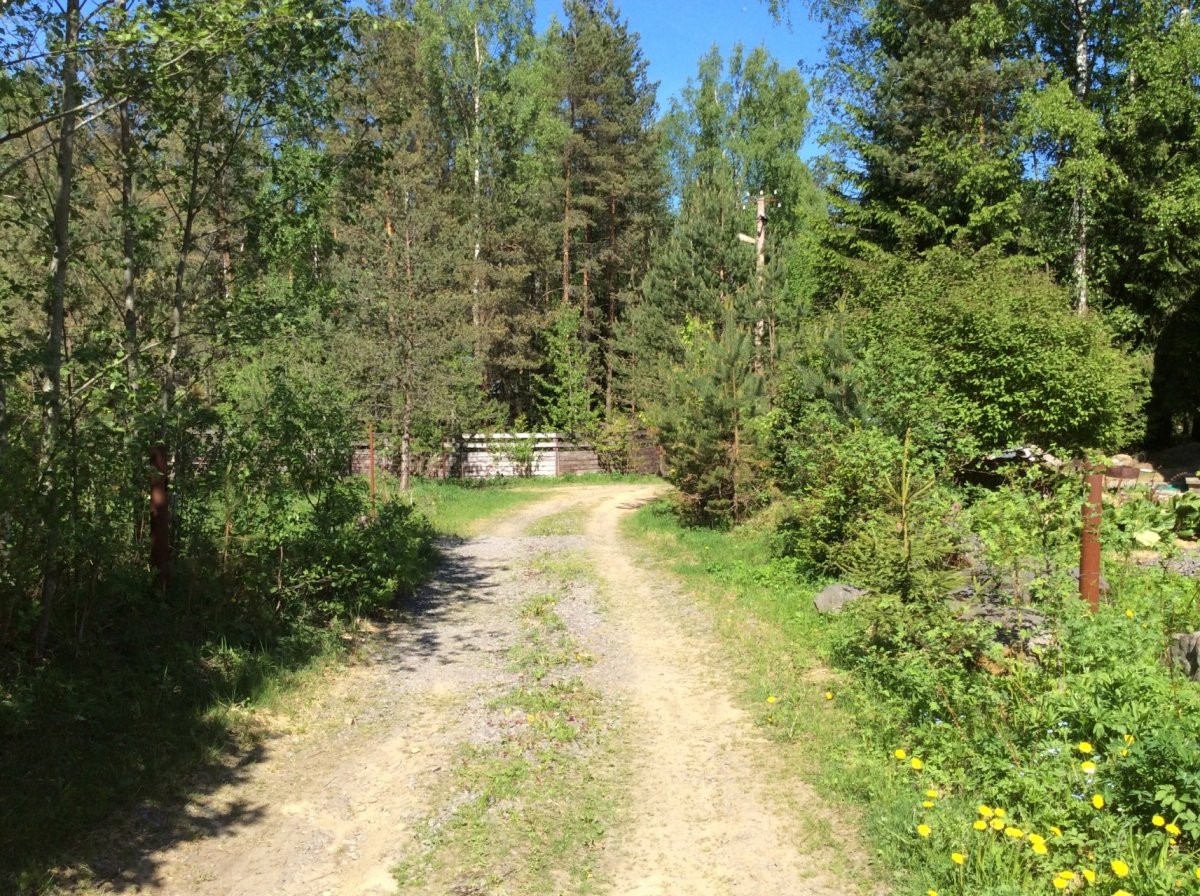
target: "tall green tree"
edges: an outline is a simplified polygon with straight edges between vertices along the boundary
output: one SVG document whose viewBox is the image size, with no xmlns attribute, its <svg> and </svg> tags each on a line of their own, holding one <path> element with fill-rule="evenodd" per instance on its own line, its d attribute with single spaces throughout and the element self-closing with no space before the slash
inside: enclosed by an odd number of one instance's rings
<svg viewBox="0 0 1200 896">
<path fill-rule="evenodd" d="M 559 147 L 560 295 L 561 302 L 580 310 L 581 336 L 595 358 L 588 375 L 603 396 L 607 413 L 614 408 L 614 333 L 628 299 L 646 271 L 649 246 L 658 229 L 665 197 L 665 184 L 653 122 L 656 86 L 647 80 L 647 66 L 636 36 L 620 18 L 611 2 L 568 0 L 564 7 L 565 23 L 552 26 L 549 37 L 557 71 L 552 86 L 564 126 Z"/>
</svg>

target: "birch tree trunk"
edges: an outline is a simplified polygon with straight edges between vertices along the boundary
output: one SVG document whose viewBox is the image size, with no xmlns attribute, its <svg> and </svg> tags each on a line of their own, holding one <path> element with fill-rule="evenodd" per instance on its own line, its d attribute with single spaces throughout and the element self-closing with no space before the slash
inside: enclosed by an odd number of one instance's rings
<svg viewBox="0 0 1200 896">
<path fill-rule="evenodd" d="M 1074 241 L 1073 276 L 1077 311 L 1081 316 L 1087 314 L 1089 305 L 1088 286 L 1088 235 L 1089 223 L 1086 186 L 1081 182 L 1076 185 L 1072 202 L 1071 217 Z M 1089 21 L 1088 0 L 1074 0 L 1076 35 L 1075 58 L 1076 67 L 1075 96 L 1081 105 L 1086 102 L 1090 84 L 1090 57 L 1088 45 Z"/>
<path fill-rule="evenodd" d="M 60 554 L 62 547 L 62 498 L 57 455 L 62 419 L 62 369 L 65 338 L 65 297 L 71 249 L 71 201 L 74 173 L 74 144 L 76 125 L 76 109 L 79 103 L 78 62 L 77 54 L 82 0 L 65 0 L 63 11 L 62 74 L 62 116 L 57 149 L 57 189 L 53 213 L 52 229 L 55 244 L 47 309 L 47 341 L 42 374 L 43 411 L 40 468 L 41 490 L 45 500 L 46 535 L 42 574 L 41 613 L 35 633 L 34 655 L 37 660 L 43 659 L 53 611 L 58 595 L 61 571 Z"/>
</svg>

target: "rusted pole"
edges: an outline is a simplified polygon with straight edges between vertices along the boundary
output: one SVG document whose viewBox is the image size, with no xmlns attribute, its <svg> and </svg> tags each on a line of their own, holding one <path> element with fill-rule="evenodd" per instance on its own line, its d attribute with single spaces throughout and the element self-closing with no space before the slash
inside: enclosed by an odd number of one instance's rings
<svg viewBox="0 0 1200 896">
<path fill-rule="evenodd" d="M 369 486 L 371 510 L 371 518 L 375 519 L 377 515 L 376 506 L 376 489 L 375 468 L 376 464 L 373 420 L 368 426 L 369 479 Z"/>
<path fill-rule="evenodd" d="M 160 588 L 165 590 L 170 581 L 170 513 L 168 483 L 168 456 L 165 446 L 159 445 L 150 449 L 150 459 L 152 468 L 150 494 L 150 560 L 152 568 L 156 571 L 156 580 Z"/>
<path fill-rule="evenodd" d="M 1103 472 L 1093 471 L 1087 475 L 1088 497 L 1082 508 L 1082 535 L 1079 585 L 1081 598 L 1088 603 L 1092 612 L 1097 612 L 1099 607 L 1101 551 L 1100 538 L 1102 511 L 1102 498 Z"/>
</svg>

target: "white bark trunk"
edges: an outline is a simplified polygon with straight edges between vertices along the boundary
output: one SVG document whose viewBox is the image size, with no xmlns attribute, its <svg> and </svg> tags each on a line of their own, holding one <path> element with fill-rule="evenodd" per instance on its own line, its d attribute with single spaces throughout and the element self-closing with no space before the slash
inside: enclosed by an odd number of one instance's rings
<svg viewBox="0 0 1200 896">
<path fill-rule="evenodd" d="M 1087 314 L 1089 305 L 1088 284 L 1088 198 L 1085 186 L 1081 183 L 1076 187 L 1072 202 L 1071 217 L 1075 247 L 1073 262 L 1073 276 L 1077 311 L 1081 316 Z M 1086 0 L 1073 0 L 1076 20 L 1076 48 L 1075 57 L 1076 69 L 1075 94 L 1078 101 L 1082 104 L 1086 102 L 1090 84 L 1090 57 L 1088 45 L 1089 13 Z"/>
</svg>

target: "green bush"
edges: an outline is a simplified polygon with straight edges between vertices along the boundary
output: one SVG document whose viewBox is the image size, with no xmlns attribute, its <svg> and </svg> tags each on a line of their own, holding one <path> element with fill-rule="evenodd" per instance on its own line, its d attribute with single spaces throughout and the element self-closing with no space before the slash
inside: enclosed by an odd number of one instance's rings
<svg viewBox="0 0 1200 896">
<path fill-rule="evenodd" d="M 880 430 L 845 421 L 817 403 L 801 406 L 794 415 L 778 409 L 772 416 L 774 468 L 777 481 L 788 494 L 778 527 L 778 549 L 782 555 L 795 558 L 802 567 L 815 574 L 837 575 L 840 569 L 838 555 L 843 545 L 883 505 L 883 481 L 896 468 L 903 449 L 901 441 Z"/>
<path fill-rule="evenodd" d="M 882 756 L 899 750 L 898 773 L 912 776 L 911 827 L 901 835 L 914 871 L 941 894 L 1055 892 L 1054 875 L 1069 871 L 1081 885 L 1087 868 L 1105 894 L 1122 887 L 1139 894 L 1168 894 L 1193 884 L 1200 830 L 1200 685 L 1177 679 L 1161 660 L 1171 633 L 1200 627 L 1200 584 L 1175 575 L 1131 568 L 1117 571 L 1110 599 L 1095 616 L 1068 590 L 1043 594 L 1039 608 L 1049 616 L 1054 644 L 1031 655 L 1004 649 L 985 628 L 960 621 L 943 606 L 906 604 L 890 596 L 862 599 L 833 621 L 831 659 L 853 673 L 871 725 L 866 736 Z M 1129 866 L 1128 879 L 1120 879 L 1111 868 L 1115 859 Z M 997 829 L 991 823 L 997 807 L 1006 812 Z M 909 758 L 918 757 L 920 769 L 911 768 Z"/>
<path fill-rule="evenodd" d="M 874 311 L 868 319 L 858 376 L 871 420 L 896 435 L 911 429 L 918 444 L 945 452 L 952 459 L 969 459 L 983 451 L 1025 443 L 1070 452 L 1092 449 L 1112 450 L 1127 445 L 1139 434 L 1140 412 L 1148 391 L 1145 372 L 1137 360 L 1114 346 L 1112 337 L 1097 313 L 1082 317 L 1072 312 L 1065 291 L 1025 262 L 981 256 L 969 257 L 938 250 L 919 263 L 907 266 L 880 291 L 864 298 Z"/>
</svg>

